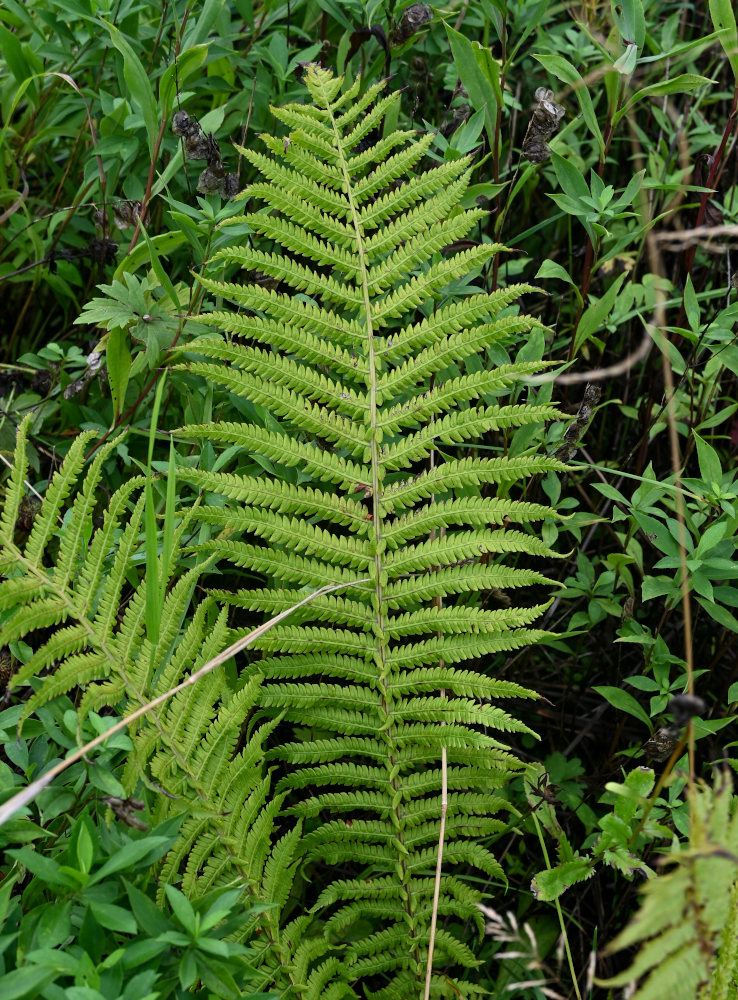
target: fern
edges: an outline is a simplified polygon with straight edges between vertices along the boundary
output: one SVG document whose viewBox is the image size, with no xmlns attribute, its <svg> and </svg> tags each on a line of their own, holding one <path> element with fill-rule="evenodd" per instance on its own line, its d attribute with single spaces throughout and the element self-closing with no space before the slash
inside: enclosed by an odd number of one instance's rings
<svg viewBox="0 0 738 1000">
<path fill-rule="evenodd" d="M 79 715 L 107 707 L 132 711 L 181 682 L 230 644 L 226 615 L 210 598 L 191 609 L 195 585 L 208 564 L 208 557 L 171 582 L 161 612 L 158 641 L 152 645 L 146 635 L 146 581 L 132 573 L 135 554 L 142 543 L 143 477 L 134 477 L 112 495 L 99 528 L 92 527 L 101 477 L 117 439 L 100 449 L 81 482 L 85 453 L 94 432 L 81 433 L 51 481 L 26 539 L 16 527 L 27 478 L 27 418 L 19 428 L 15 456 L 0 515 L 0 565 L 5 578 L 0 584 L 0 647 L 25 638 L 34 651 L 9 682 L 12 689 L 34 680 L 35 691 L 26 702 L 20 724 L 34 711 L 62 693 L 82 688 Z M 190 897 L 233 884 L 242 889 L 254 916 L 240 929 L 242 939 L 259 930 L 255 950 L 264 986 L 287 990 L 295 981 L 295 953 L 278 922 L 293 881 L 300 824 L 274 827 L 283 796 L 272 794 L 270 778 L 263 770 L 265 743 L 275 722 L 254 726 L 244 740 L 242 730 L 257 708 L 261 677 L 255 675 L 238 691 L 231 690 L 221 668 L 150 712 L 131 731 L 133 746 L 122 780 L 132 794 L 142 779 L 152 791 L 154 820 L 185 814 L 177 841 L 164 860 L 160 874 L 161 896 L 166 884 L 179 883 Z M 175 552 L 190 525 L 184 517 L 175 533 Z"/>
<path fill-rule="evenodd" d="M 730 1000 L 736 996 L 738 961 L 736 934 L 738 925 L 738 805 L 727 773 L 716 777 L 714 789 L 704 784 L 689 792 L 691 823 L 689 846 L 664 858 L 662 863 L 675 865 L 670 871 L 647 882 L 643 888 L 641 908 L 631 922 L 606 949 L 612 953 L 639 943 L 641 950 L 629 970 L 601 984 L 610 987 L 624 986 L 642 980 L 632 1000 L 659 1000 L 666 995 L 676 1000 Z"/>
<path fill-rule="evenodd" d="M 485 845 L 503 825 L 493 814 L 506 807 L 496 792 L 520 766 L 501 736 L 530 730 L 498 701 L 533 696 L 524 687 L 487 675 L 484 658 L 535 642 L 547 634 L 531 625 L 543 607 L 484 611 L 479 592 L 546 584 L 540 570 L 505 564 L 499 557 L 525 557 L 538 566 L 555 555 L 523 526 L 556 513 L 541 505 L 507 498 L 512 483 L 565 466 L 531 452 L 512 457 L 445 457 L 446 446 L 472 443 L 484 434 L 540 425 L 560 415 L 552 405 L 498 402 L 540 362 L 511 363 L 489 368 L 468 363 L 489 346 L 514 342 L 538 323 L 510 308 L 527 285 L 449 303 L 444 291 L 457 277 L 478 270 L 502 248 L 485 242 L 451 255 L 440 251 L 468 235 L 485 215 L 479 208 L 458 208 L 472 172 L 469 157 L 418 172 L 433 137 L 397 131 L 365 150 L 361 142 L 400 98 L 375 85 L 360 98 L 358 81 L 341 95 L 342 80 L 313 65 L 305 77 L 314 106 L 278 108 L 273 113 L 291 129 L 287 140 L 263 136 L 270 155 L 240 150 L 265 179 L 248 187 L 240 197 L 263 203 L 234 220 L 272 244 L 272 250 L 241 244 L 218 251 L 212 264 L 258 271 L 279 281 L 278 289 L 202 276 L 204 288 L 237 304 L 239 312 L 209 312 L 200 319 L 230 335 L 199 338 L 181 368 L 281 417 L 279 425 L 230 420 L 182 428 L 180 438 L 245 451 L 277 471 L 274 477 L 182 468 L 177 476 L 220 504 L 199 506 L 194 515 L 212 535 L 194 550 L 265 577 L 265 586 L 218 597 L 253 612 L 274 612 L 310 588 L 368 575 L 370 582 L 317 601 L 261 641 L 259 704 L 267 718 L 293 724 L 295 737 L 272 747 L 270 757 L 285 769 L 276 792 L 284 813 L 310 822 L 300 848 L 309 863 L 338 869 L 313 905 L 344 960 L 322 962 L 307 938 L 306 997 L 338 996 L 346 981 L 380 1000 L 420 997 L 428 951 L 439 827 L 442 747 L 448 752 L 448 816 L 432 996 L 471 996 L 478 988 L 440 969 L 478 964 L 461 925 L 481 926 L 475 905 L 480 895 L 462 880 L 469 868 L 495 882 L 503 878 L 501 866 Z M 350 929 L 368 919 L 376 930 L 362 937 Z M 303 921 L 291 930 L 296 941 L 308 927 Z"/>
</svg>

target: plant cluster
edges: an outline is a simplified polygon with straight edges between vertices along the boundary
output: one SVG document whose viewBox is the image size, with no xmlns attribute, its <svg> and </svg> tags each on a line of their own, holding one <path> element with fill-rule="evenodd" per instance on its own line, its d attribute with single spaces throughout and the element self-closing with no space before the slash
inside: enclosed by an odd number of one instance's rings
<svg viewBox="0 0 738 1000">
<path fill-rule="evenodd" d="M 511 0 L 437 6 L 388 0 L 133 4 L 7 3 L 0 13 L 0 274 L 6 308 L 0 360 L 0 713 L 2 802 L 46 774 L 45 787 L 0 827 L 0 992 L 11 1000 L 255 997 L 576 997 L 663 996 L 723 1000 L 736 995 L 735 797 L 725 768 L 738 769 L 730 727 L 738 704 L 735 447 L 738 442 L 738 307 L 731 239 L 737 220 L 738 31 L 731 3 L 715 0 L 696 12 L 666 0 L 561 7 Z M 96 737 L 102 745 L 64 768 L 64 757 Z"/>
</svg>

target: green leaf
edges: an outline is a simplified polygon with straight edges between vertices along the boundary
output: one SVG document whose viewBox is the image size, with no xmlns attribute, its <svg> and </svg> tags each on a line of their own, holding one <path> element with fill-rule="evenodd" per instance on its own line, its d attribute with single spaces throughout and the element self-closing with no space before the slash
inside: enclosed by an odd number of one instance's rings
<svg viewBox="0 0 738 1000">
<path fill-rule="evenodd" d="M 179 54 L 161 76 L 159 83 L 159 98 L 163 118 L 167 121 L 172 110 L 178 81 L 180 90 L 186 81 L 197 72 L 207 58 L 209 47 L 208 43 L 203 43 L 192 47 Z"/>
<path fill-rule="evenodd" d="M 631 715 L 643 722 L 651 731 L 652 725 L 651 720 L 635 697 L 628 692 L 618 687 L 606 685 L 593 686 L 593 689 L 608 701 L 614 707 Z"/>
<path fill-rule="evenodd" d="M 161 855 L 157 853 L 160 847 L 171 845 L 171 838 L 162 836 L 152 835 L 137 841 L 130 842 L 117 850 L 115 855 L 99 869 L 90 876 L 89 885 L 97 884 L 112 874 L 133 867 L 149 855 L 153 855 L 155 859 Z"/>
<path fill-rule="evenodd" d="M 618 295 L 622 286 L 628 275 L 624 272 L 618 276 L 602 297 L 598 301 L 587 307 L 580 320 L 575 338 L 574 353 L 578 352 L 582 345 L 594 335 L 601 337 L 606 334 L 605 323 L 613 309 Z"/>
<path fill-rule="evenodd" d="M 140 890 L 124 879 L 124 883 L 131 905 L 131 909 L 136 919 L 144 932 L 151 937 L 155 937 L 172 930 L 173 926 L 159 907 Z"/>
<path fill-rule="evenodd" d="M 103 902 L 89 902 L 90 909 L 97 922 L 101 926 L 111 930 L 129 934 L 137 934 L 138 926 L 133 914 L 123 907 Z"/>
<path fill-rule="evenodd" d="M 176 311 L 180 310 L 180 302 L 175 290 L 172 282 L 162 265 L 154 243 L 150 238 L 141 220 L 139 218 L 139 226 L 148 247 L 152 266 L 154 271 L 162 286 L 167 293 Z"/>
<path fill-rule="evenodd" d="M 646 36 L 646 25 L 642 0 L 611 0 L 611 8 L 613 19 L 617 27 L 623 42 L 635 46 L 637 50 L 642 49 Z"/>
<path fill-rule="evenodd" d="M 152 85 L 148 75 L 136 53 L 117 27 L 101 17 L 108 30 L 113 44 L 123 57 L 124 77 L 129 89 L 131 99 L 142 115 L 146 129 L 148 138 L 149 154 L 153 157 L 158 131 L 158 121 L 157 104 Z"/>
<path fill-rule="evenodd" d="M 565 57 L 557 54 L 544 54 L 532 53 L 533 57 L 550 73 L 560 81 L 573 87 L 584 120 L 590 132 L 597 142 L 600 155 L 604 154 L 604 141 L 588 87 L 578 71 Z"/>
<path fill-rule="evenodd" d="M 565 891 L 573 885 L 589 879 L 594 873 L 595 863 L 593 859 L 583 858 L 575 858 L 548 870 L 538 873 L 531 882 L 531 890 L 535 898 L 542 901 L 552 901 L 559 898 Z"/>
<path fill-rule="evenodd" d="M 709 0 L 709 10 L 714 29 L 719 34 L 720 42 L 724 49 L 733 73 L 737 85 L 738 83 L 738 29 L 733 0 Z"/>
<path fill-rule="evenodd" d="M 663 96 L 675 93 L 686 93 L 701 86 L 716 82 L 707 78 L 691 73 L 685 73 L 671 79 L 662 81 L 645 87 L 635 93 L 629 100 L 613 117 L 613 126 L 640 101 L 647 97 L 656 96 Z"/>
<path fill-rule="evenodd" d="M 571 285 L 576 286 L 574 281 L 564 267 L 560 264 L 547 258 L 541 265 L 535 277 L 538 278 L 557 278 L 566 282 Z"/>
<path fill-rule="evenodd" d="M 85 823 L 81 822 L 78 827 L 76 847 L 76 854 L 78 866 L 80 871 L 86 874 L 91 870 L 93 855 L 93 845 L 91 836 Z"/>
<path fill-rule="evenodd" d="M 723 627 L 733 632 L 738 633 L 738 619 L 730 612 L 726 608 L 719 604 L 699 596 L 695 599 L 705 610 L 711 618 Z M 729 703 L 734 700 L 729 695 L 728 700 Z"/>
<path fill-rule="evenodd" d="M 493 145 L 497 101 L 492 84 L 480 66 L 474 46 L 467 38 L 444 22 L 444 26 L 450 43 L 455 68 L 475 110 L 484 109 L 487 129 L 490 145 Z"/>
<path fill-rule="evenodd" d="M 684 291 L 684 308 L 688 323 L 693 333 L 698 333 L 700 326 L 700 309 L 699 305 L 692 281 L 691 275 L 687 275 Z"/>
<path fill-rule="evenodd" d="M 720 458 L 716 450 L 703 439 L 700 435 L 693 431 L 693 436 L 695 440 L 701 479 L 706 485 L 711 486 L 715 484 L 719 486 L 722 482 L 723 475 Z"/>
<path fill-rule="evenodd" d="M 109 331 L 105 340 L 106 360 L 110 386 L 114 407 L 114 420 L 122 414 L 131 368 L 131 354 L 128 334 L 126 330 L 117 327 Z"/>
<path fill-rule="evenodd" d="M 573 202 L 581 205 L 579 210 L 584 214 L 592 211 L 591 207 L 585 202 L 581 202 L 582 197 L 586 199 L 590 197 L 590 189 L 580 170 L 571 162 L 554 151 L 552 155 L 552 161 L 557 179 L 563 191 Z"/>
<path fill-rule="evenodd" d="M 196 916 L 194 910 L 184 894 L 171 885 L 166 885 L 165 891 L 170 904 L 175 915 L 181 924 L 190 934 L 194 936 L 196 932 Z"/>
<path fill-rule="evenodd" d="M 1 984 L 3 1000 L 21 1000 L 21 998 L 34 997 L 56 978 L 56 970 L 34 965 L 28 965 L 4 974 Z"/>
<path fill-rule="evenodd" d="M 138 243 L 130 254 L 126 255 L 118 265 L 114 274 L 114 280 L 119 280 L 127 273 L 132 273 L 143 264 L 151 262 L 151 245 L 155 248 L 158 255 L 164 256 L 187 242 L 187 235 L 179 230 L 150 237 L 150 242 Z"/>
<path fill-rule="evenodd" d="M 71 888 L 76 890 L 79 886 L 78 881 L 65 873 L 56 861 L 29 848 L 7 849 L 6 854 L 17 859 L 22 866 L 47 884 Z"/>
</svg>

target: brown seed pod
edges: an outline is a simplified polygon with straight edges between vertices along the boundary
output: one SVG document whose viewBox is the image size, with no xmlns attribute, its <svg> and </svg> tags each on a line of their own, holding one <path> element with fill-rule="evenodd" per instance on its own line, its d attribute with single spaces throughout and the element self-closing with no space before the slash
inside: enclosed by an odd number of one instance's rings
<svg viewBox="0 0 738 1000">
<path fill-rule="evenodd" d="M 422 26 L 433 20 L 433 10 L 428 4 L 414 3 L 404 10 L 400 22 L 394 28 L 390 36 L 390 43 L 394 46 L 402 45 L 410 38 L 419 31 Z"/>
<path fill-rule="evenodd" d="M 535 93 L 535 101 L 532 108 L 532 113 L 528 128 L 522 146 L 522 152 L 532 163 L 541 163 L 550 158 L 551 152 L 548 142 L 558 128 L 561 120 L 565 114 L 565 109 L 554 101 L 554 92 L 546 88 L 538 88 Z"/>
</svg>

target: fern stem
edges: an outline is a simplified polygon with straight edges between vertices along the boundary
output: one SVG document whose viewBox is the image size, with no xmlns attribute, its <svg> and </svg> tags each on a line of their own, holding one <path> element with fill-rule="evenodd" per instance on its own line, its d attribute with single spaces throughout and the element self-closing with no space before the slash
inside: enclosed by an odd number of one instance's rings
<svg viewBox="0 0 738 1000">
<path fill-rule="evenodd" d="M 569 968 L 577 1000 L 582 1000 L 569 943 L 562 911 L 560 903 L 558 898 L 555 898 L 554 903 L 557 912 Z M 542 851 L 547 870 L 551 871 L 551 866 L 548 852 L 538 819 L 534 809 L 532 816 Z"/>
<path fill-rule="evenodd" d="M 448 781 L 447 750 L 446 745 L 442 746 L 441 761 L 442 784 L 438 847 L 433 898 L 426 970 L 424 1000 L 429 1000 L 432 974 L 434 950 L 441 882 L 446 820 L 448 805 Z"/>
<path fill-rule="evenodd" d="M 370 434 L 372 513 L 372 529 L 374 548 L 374 575 L 379 669 L 382 711 L 388 723 L 392 716 L 392 697 L 389 687 L 390 666 L 387 661 L 387 637 L 383 607 L 383 554 L 386 544 L 382 537 L 382 515 L 381 494 L 383 475 L 380 464 L 378 432 L 377 369 L 367 258 L 364 243 L 364 234 L 339 127 L 336 122 L 331 102 L 326 102 L 343 180 L 356 242 L 363 302 L 367 346 Z M 393 793 L 393 822 L 398 842 L 403 848 L 403 819 L 398 802 L 400 789 L 396 773 L 396 747 L 391 726 L 387 726 L 382 735 L 387 745 L 388 753 L 385 763 Z M 399 856 L 398 867 L 403 885 L 404 909 L 415 967 L 415 975 L 419 974 L 421 955 L 415 931 L 415 910 L 404 851 Z"/>
</svg>

